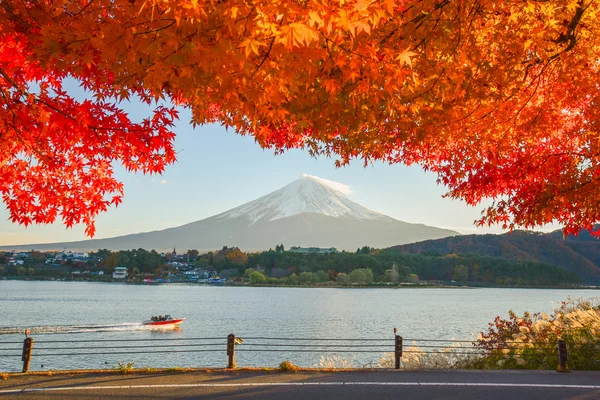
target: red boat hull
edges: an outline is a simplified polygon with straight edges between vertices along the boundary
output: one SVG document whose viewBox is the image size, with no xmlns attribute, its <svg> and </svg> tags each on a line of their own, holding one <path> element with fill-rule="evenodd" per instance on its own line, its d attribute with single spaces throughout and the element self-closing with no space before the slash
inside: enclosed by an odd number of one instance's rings
<svg viewBox="0 0 600 400">
<path fill-rule="evenodd" d="M 145 320 L 144 325 L 155 326 L 176 326 L 180 324 L 184 321 L 185 318 L 179 318 L 181 319 L 177 319 L 162 321 L 146 321 Z"/>
</svg>

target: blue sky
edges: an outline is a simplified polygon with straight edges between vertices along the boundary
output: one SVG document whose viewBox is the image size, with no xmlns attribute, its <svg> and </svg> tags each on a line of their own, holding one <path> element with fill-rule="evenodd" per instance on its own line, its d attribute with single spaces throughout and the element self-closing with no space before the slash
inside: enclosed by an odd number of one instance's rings
<svg viewBox="0 0 600 400">
<path fill-rule="evenodd" d="M 472 222 L 479 217 L 482 207 L 468 207 L 463 202 L 442 198 L 445 188 L 436 184 L 436 176 L 419 168 L 377 163 L 365 168 L 359 160 L 345 168 L 335 168 L 333 158 L 314 159 L 300 149 L 275 157 L 271 151 L 261 149 L 251 137 L 243 137 L 218 125 L 210 125 L 191 128 L 189 111 L 183 110 L 175 129 L 178 161 L 162 175 L 152 176 L 128 173 L 122 168 L 116 168 L 116 174 L 125 184 L 125 196 L 122 204 L 97 218 L 97 238 L 111 237 L 124 234 L 163 229 L 202 219 L 227 210 L 278 189 L 305 174 L 316 176 L 348 185 L 350 189 L 349 198 L 373 210 L 401 220 L 454 229 L 462 233 L 500 233 L 500 228 L 476 229 Z M 66 228 L 59 222 L 49 226 L 31 226 L 27 228 L 9 223 L 7 210 L 3 206 L 0 212 L 0 245 L 69 241 L 86 239 L 83 227 Z M 136 120 L 148 114 L 148 108 L 138 103 L 123 103 L 123 107 Z"/>
</svg>

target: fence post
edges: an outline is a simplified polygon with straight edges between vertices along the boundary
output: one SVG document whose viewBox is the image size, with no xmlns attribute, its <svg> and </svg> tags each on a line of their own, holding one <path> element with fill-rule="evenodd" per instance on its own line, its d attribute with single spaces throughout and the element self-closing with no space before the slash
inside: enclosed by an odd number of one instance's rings
<svg viewBox="0 0 600 400">
<path fill-rule="evenodd" d="M 557 349 L 558 347 L 558 365 L 557 372 L 571 372 L 568 370 L 567 361 L 568 357 L 566 344 L 564 340 L 563 339 L 559 339 Z"/>
<path fill-rule="evenodd" d="M 403 345 L 403 339 L 400 335 L 395 335 L 395 349 L 394 353 L 395 357 L 395 369 L 400 369 L 400 361 L 402 357 Z"/>
<path fill-rule="evenodd" d="M 227 347 L 228 363 L 227 368 L 232 369 L 236 367 L 235 360 L 235 334 L 229 334 L 227 338 Z"/>
<path fill-rule="evenodd" d="M 28 338 L 24 339 L 22 356 L 23 366 L 22 372 L 25 373 L 29 372 L 33 342 L 33 338 L 27 337 Z"/>
</svg>

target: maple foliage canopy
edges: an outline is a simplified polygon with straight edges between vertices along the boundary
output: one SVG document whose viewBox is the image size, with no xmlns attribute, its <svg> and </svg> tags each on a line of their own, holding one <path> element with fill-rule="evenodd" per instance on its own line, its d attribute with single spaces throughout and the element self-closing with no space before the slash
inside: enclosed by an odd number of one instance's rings
<svg viewBox="0 0 600 400">
<path fill-rule="evenodd" d="M 599 1 L 589 0 L 163 0 L 7 0 L 0 3 L 0 191 L 15 223 L 50 223 L 60 216 L 67 225 L 85 222 L 89 236 L 94 234 L 94 216 L 120 201 L 124 188 L 113 176 L 112 165 L 120 163 L 130 170 L 158 173 L 175 160 L 172 126 L 177 114 L 174 108 L 157 107 L 151 118 L 133 123 L 119 105 L 134 95 L 149 104 L 161 98 L 191 109 L 194 124 L 219 122 L 243 135 L 252 135 L 261 146 L 279 151 L 301 147 L 314 154 L 337 155 L 339 166 L 356 159 L 421 165 L 436 174 L 449 189 L 448 195 L 475 205 L 487 198 L 496 199 L 478 223 L 530 227 L 558 220 L 570 233 L 600 221 L 600 131 L 600 47 Z M 61 88 L 65 78 L 77 79 L 93 100 L 77 101 Z"/>
</svg>

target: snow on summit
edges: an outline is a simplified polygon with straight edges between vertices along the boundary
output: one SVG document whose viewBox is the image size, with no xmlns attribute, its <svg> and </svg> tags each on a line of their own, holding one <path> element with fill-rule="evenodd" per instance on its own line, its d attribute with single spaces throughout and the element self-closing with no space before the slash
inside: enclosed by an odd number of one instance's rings
<svg viewBox="0 0 600 400">
<path fill-rule="evenodd" d="M 390 218 L 366 208 L 348 199 L 342 192 L 350 193 L 350 188 L 346 185 L 310 175 L 303 175 L 301 178 L 277 190 L 258 199 L 235 208 L 216 216 L 220 219 L 245 218 L 255 222 L 261 220 L 271 221 L 304 213 L 314 213 L 337 218 L 347 216 L 359 219 L 370 219 L 389 220 Z"/>
</svg>

